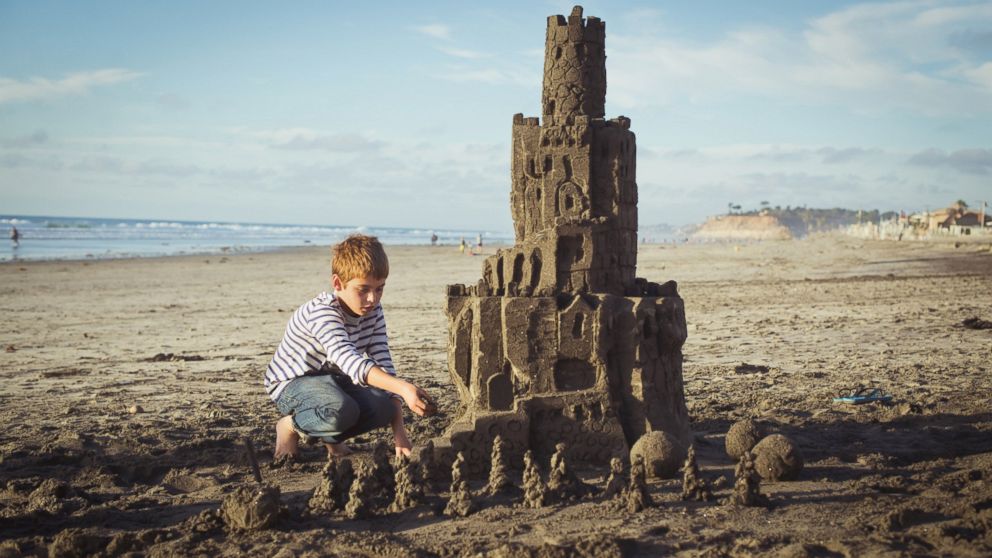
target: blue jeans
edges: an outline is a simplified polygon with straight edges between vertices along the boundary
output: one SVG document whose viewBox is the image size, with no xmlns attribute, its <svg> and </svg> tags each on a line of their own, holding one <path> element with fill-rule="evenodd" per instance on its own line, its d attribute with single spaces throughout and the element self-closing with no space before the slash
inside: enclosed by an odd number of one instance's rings
<svg viewBox="0 0 992 558">
<path fill-rule="evenodd" d="M 358 435 L 392 424 L 397 408 L 388 392 L 375 388 L 357 386 L 343 373 L 299 377 L 293 380 L 285 387 L 276 402 L 277 409 L 284 415 L 292 415 L 295 430 L 305 437 L 316 438 L 328 443 L 336 444 Z"/>
</svg>

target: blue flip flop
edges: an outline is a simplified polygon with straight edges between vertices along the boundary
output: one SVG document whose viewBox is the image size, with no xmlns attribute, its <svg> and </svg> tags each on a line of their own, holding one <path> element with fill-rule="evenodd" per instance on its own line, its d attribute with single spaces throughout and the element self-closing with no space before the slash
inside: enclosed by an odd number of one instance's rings
<svg viewBox="0 0 992 558">
<path fill-rule="evenodd" d="M 859 386 L 849 393 L 833 398 L 833 403 L 860 404 L 875 402 L 890 403 L 893 398 L 891 394 L 885 394 L 881 388 L 871 388 Z"/>
</svg>

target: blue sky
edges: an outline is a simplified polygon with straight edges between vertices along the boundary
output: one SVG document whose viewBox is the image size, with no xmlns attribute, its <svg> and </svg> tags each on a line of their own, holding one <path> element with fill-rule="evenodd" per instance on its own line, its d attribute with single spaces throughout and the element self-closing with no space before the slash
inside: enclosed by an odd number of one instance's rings
<svg viewBox="0 0 992 558">
<path fill-rule="evenodd" d="M 12 0 L 0 3 L 0 213 L 107 217 L 510 230 L 509 193 L 510 127 L 513 113 L 539 116 L 546 16 L 569 13 L 572 3 L 522 2 L 57 2 Z M 585 2 L 585 13 L 603 18 L 607 26 L 607 117 L 627 115 L 637 136 L 641 224 L 687 224 L 726 210 L 727 204 L 896 209 L 937 208 L 961 197 L 973 205 L 992 198 L 992 2 Z"/>
</svg>

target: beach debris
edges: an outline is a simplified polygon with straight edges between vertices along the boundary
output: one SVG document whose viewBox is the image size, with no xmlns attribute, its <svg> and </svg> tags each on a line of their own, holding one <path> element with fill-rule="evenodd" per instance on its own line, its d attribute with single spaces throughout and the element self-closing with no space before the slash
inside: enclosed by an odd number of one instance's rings
<svg viewBox="0 0 992 558">
<path fill-rule="evenodd" d="M 835 403 L 856 404 L 854 405 L 879 402 L 878 403 L 888 404 L 892 402 L 893 398 L 892 394 L 887 394 L 882 388 L 874 387 L 868 387 L 860 385 L 849 391 L 842 391 L 838 397 L 834 397 L 832 401 Z"/>
<path fill-rule="evenodd" d="M 524 507 L 535 508 L 543 507 L 546 503 L 547 495 L 547 490 L 533 456 L 532 450 L 527 450 L 524 456 L 523 483 L 524 495 L 524 499 L 522 503 Z"/>
<path fill-rule="evenodd" d="M 508 493 L 517 489 L 510 478 L 508 470 L 507 461 L 504 451 L 504 442 L 502 436 L 497 435 L 494 440 L 491 456 L 491 465 L 488 484 L 485 492 L 491 496 Z"/>
<path fill-rule="evenodd" d="M 184 361 L 188 362 L 193 361 L 202 361 L 206 360 L 206 357 L 199 355 L 179 355 L 172 353 L 157 353 L 156 355 L 142 360 L 144 362 L 175 362 Z"/>
<path fill-rule="evenodd" d="M 625 469 L 623 460 L 619 457 L 612 457 L 610 463 L 610 473 L 602 496 L 607 499 L 616 497 L 623 493 L 628 479 L 624 476 Z"/>
<path fill-rule="evenodd" d="M 345 514 L 352 519 L 362 519 L 370 517 L 373 513 L 376 506 L 376 498 L 377 484 L 374 478 L 372 469 L 367 462 L 360 462 L 355 473 L 355 477 L 349 489 L 348 501 L 345 506 Z"/>
<path fill-rule="evenodd" d="M 752 450 L 755 469 L 762 479 L 772 481 L 793 480 L 797 479 L 803 468 L 804 464 L 802 453 L 796 444 L 789 438 L 781 434 L 772 434 L 761 440 Z"/>
<path fill-rule="evenodd" d="M 464 517 L 473 512 L 475 508 L 471 493 L 467 483 L 467 470 L 463 452 L 458 452 L 457 456 L 452 465 L 452 479 L 448 504 L 444 510 L 444 515 L 453 516 Z"/>
<path fill-rule="evenodd" d="M 308 510 L 313 514 L 325 514 L 344 508 L 351 485 L 354 479 L 354 471 L 350 459 L 334 459 L 328 461 L 323 468 L 320 480 L 308 502 Z"/>
<path fill-rule="evenodd" d="M 259 484 L 263 484 L 263 481 L 257 459 L 253 444 L 249 438 L 245 438 L 244 443 L 246 452 L 246 456 L 255 481 Z"/>
<path fill-rule="evenodd" d="M 727 455 L 738 462 L 744 453 L 749 451 L 763 438 L 767 435 L 767 428 L 765 424 L 751 418 L 747 418 L 735 422 L 729 429 L 725 438 L 725 447 Z"/>
<path fill-rule="evenodd" d="M 960 325 L 965 328 L 970 329 L 979 330 L 992 329 L 992 321 L 983 320 L 977 317 L 971 317 L 963 320 Z"/>
<path fill-rule="evenodd" d="M 401 455 L 396 458 L 395 467 L 395 495 L 393 501 L 389 507 L 389 512 L 399 512 L 424 503 L 424 493 L 419 476 L 419 468 L 411 462 L 409 456 Z"/>
<path fill-rule="evenodd" d="M 732 505 L 751 507 L 768 506 L 768 498 L 760 493 L 760 477 L 755 470 L 752 453 L 746 451 L 741 457 L 735 469 L 735 482 L 733 491 L 727 502 Z"/>
<path fill-rule="evenodd" d="M 660 430 L 655 430 L 644 434 L 635 442 L 630 452 L 632 463 L 635 456 L 640 456 L 643 460 L 648 477 L 659 479 L 675 478 L 686 455 L 685 449 L 670 433 Z"/>
<path fill-rule="evenodd" d="M 280 517 L 281 507 L 280 490 L 277 486 L 267 485 L 242 485 L 223 499 L 220 512 L 224 522 L 232 531 L 252 531 L 266 529 L 276 524 Z"/>
<path fill-rule="evenodd" d="M 388 444 L 384 442 L 380 442 L 373 448 L 372 463 L 372 476 L 373 488 L 375 499 L 375 504 L 377 508 L 383 508 L 389 505 L 393 501 L 395 494 L 395 475 L 390 457 L 392 453 Z"/>
<path fill-rule="evenodd" d="M 646 479 L 646 468 L 643 457 L 640 455 L 632 456 L 629 481 L 621 499 L 626 510 L 631 513 L 636 513 L 654 505 L 647 488 Z"/>
<path fill-rule="evenodd" d="M 681 498 L 686 500 L 709 501 L 713 499 L 712 491 L 708 483 L 702 475 L 697 464 L 694 446 L 690 445 L 688 450 L 688 454 L 683 467 L 683 486 Z"/>
<path fill-rule="evenodd" d="M 769 367 L 764 365 L 759 365 L 743 362 L 740 364 L 735 366 L 734 371 L 739 374 L 767 373 L 769 371 Z"/>
<path fill-rule="evenodd" d="M 569 468 L 567 464 L 567 447 L 565 443 L 560 442 L 555 446 L 556 450 L 552 456 L 548 483 L 547 487 L 548 491 L 556 501 L 567 501 L 583 497 L 589 493 L 589 487 L 578 478 Z"/>
</svg>

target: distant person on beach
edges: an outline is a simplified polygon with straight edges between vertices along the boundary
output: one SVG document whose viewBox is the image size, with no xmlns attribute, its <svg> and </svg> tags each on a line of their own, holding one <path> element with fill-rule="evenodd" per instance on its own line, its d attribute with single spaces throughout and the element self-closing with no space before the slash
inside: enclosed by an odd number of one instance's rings
<svg viewBox="0 0 992 558">
<path fill-rule="evenodd" d="M 14 248 L 19 247 L 19 242 L 20 234 L 16 226 L 12 226 L 10 232 L 10 237 Z"/>
<path fill-rule="evenodd" d="M 435 232 L 434 234 L 432 231 L 431 240 L 431 245 L 434 246 L 436 245 L 438 240 L 438 237 Z"/>
<path fill-rule="evenodd" d="M 332 293 L 323 292 L 297 309 L 289 321 L 283 338 L 265 372 L 264 387 L 282 415 L 276 425 L 275 458 L 291 458 L 298 454 L 300 440 L 323 442 L 330 458 L 352 453 L 344 441 L 380 427 L 392 426 L 396 455 L 410 455 L 412 447 L 403 421 L 402 402 L 416 415 L 425 416 L 434 413 L 434 403 L 425 391 L 413 384 L 397 377 L 389 349 L 385 320 L 380 302 L 389 270 L 388 259 L 382 246 L 376 237 L 357 234 L 332 247 L 331 278 Z"/>
<path fill-rule="evenodd" d="M 482 235 L 480 232 L 477 236 L 476 243 L 476 247 L 480 253 L 482 250 L 483 244 L 483 240 Z"/>
<path fill-rule="evenodd" d="M 467 244 L 463 236 L 460 241 L 460 243 L 459 247 L 460 253 L 464 254 L 467 246 Z"/>
</svg>

